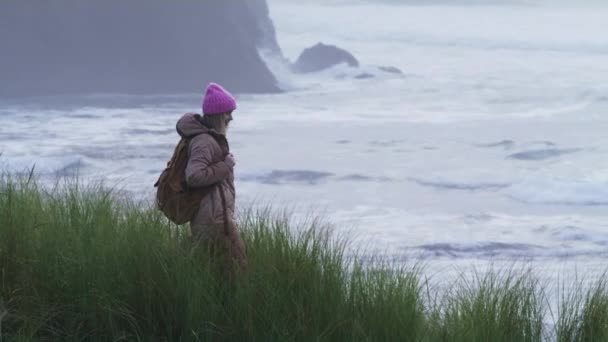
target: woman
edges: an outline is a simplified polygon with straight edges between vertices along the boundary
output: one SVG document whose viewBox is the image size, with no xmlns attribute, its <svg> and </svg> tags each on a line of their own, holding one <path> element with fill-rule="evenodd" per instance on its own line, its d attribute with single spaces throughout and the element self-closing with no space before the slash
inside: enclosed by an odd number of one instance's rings
<svg viewBox="0 0 608 342">
<path fill-rule="evenodd" d="M 243 269 L 246 265 L 247 260 L 244 243 L 237 230 L 234 219 L 235 209 L 235 198 L 234 175 L 235 160 L 230 152 L 226 136 L 229 124 L 233 120 L 232 113 L 236 108 L 235 98 L 227 91 L 218 84 L 210 83 L 207 87 L 202 106 L 203 115 L 189 113 L 184 115 L 177 123 L 177 129 L 182 136 L 191 138 L 188 153 L 189 158 L 185 173 L 187 185 L 192 188 L 208 187 L 209 191 L 202 199 L 197 213 L 190 224 L 193 240 L 198 244 L 203 244 L 215 251 L 227 252 L 229 267 L 233 268 L 234 262 Z"/>
</svg>

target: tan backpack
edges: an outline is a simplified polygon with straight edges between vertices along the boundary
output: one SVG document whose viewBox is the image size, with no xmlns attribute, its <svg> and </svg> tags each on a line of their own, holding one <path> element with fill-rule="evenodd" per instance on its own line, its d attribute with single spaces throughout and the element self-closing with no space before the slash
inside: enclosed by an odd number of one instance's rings
<svg viewBox="0 0 608 342">
<path fill-rule="evenodd" d="M 185 170 L 189 160 L 188 151 L 191 140 L 195 136 L 191 136 L 186 138 L 182 138 L 177 145 L 172 156 L 165 169 L 161 174 L 158 180 L 154 185 L 157 189 L 156 198 L 156 205 L 164 214 L 169 220 L 178 225 L 184 224 L 192 220 L 196 214 L 199 208 L 201 200 L 212 190 L 214 186 L 199 188 L 188 188 L 185 177 Z"/>
</svg>

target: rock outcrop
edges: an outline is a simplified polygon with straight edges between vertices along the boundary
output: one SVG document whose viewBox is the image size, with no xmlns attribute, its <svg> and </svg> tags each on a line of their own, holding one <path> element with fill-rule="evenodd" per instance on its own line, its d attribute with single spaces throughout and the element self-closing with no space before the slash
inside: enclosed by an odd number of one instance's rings
<svg viewBox="0 0 608 342">
<path fill-rule="evenodd" d="M 219 82 L 234 92 L 264 93 L 280 91 L 275 78 L 258 53 L 258 47 L 262 46 L 279 51 L 265 0 L 196 1 L 124 0 L 7 0 L 0 3 L 0 97 L 95 93 L 157 94 L 201 92 L 209 81 Z"/>
<path fill-rule="evenodd" d="M 403 73 L 399 68 L 391 66 L 379 66 L 378 69 L 386 73 L 401 75 L 403 75 Z"/>
<path fill-rule="evenodd" d="M 305 49 L 300 55 L 296 62 L 292 65 L 293 71 L 300 73 L 308 73 L 320 71 L 341 63 L 345 63 L 351 67 L 358 67 L 360 62 L 349 52 L 336 46 L 319 43 L 312 47 Z"/>
</svg>

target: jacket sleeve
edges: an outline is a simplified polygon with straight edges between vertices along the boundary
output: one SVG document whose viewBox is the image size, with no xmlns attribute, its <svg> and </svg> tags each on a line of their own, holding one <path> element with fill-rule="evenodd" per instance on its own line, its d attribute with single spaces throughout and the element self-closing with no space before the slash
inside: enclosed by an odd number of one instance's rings
<svg viewBox="0 0 608 342">
<path fill-rule="evenodd" d="M 230 176 L 232 169 L 223 161 L 213 163 L 213 149 L 211 145 L 199 139 L 193 139 L 189 148 L 190 148 L 190 157 L 185 172 L 186 183 L 191 187 L 202 187 L 212 185 L 220 182 Z"/>
</svg>

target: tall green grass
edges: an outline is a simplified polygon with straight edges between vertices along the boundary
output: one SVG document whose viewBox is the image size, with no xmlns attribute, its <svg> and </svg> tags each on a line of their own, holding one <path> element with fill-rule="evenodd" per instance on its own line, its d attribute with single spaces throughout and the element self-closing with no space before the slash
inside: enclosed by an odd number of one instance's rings
<svg viewBox="0 0 608 342">
<path fill-rule="evenodd" d="M 559 309 L 559 319 L 556 334 L 558 342 L 577 341 L 608 341 L 608 279 L 604 274 L 596 284 L 589 289 L 585 291 L 582 282 L 574 284 L 573 289 L 568 292 L 562 292 L 562 298 Z"/>
<path fill-rule="evenodd" d="M 247 214 L 239 223 L 248 248 L 249 270 L 232 281 L 226 279 L 204 250 L 190 248 L 188 229 L 169 224 L 157 210 L 118 198 L 100 186 L 83 187 L 76 182 L 50 188 L 41 186 L 30 177 L 19 179 L 5 175 L 0 180 L 0 341 L 60 340 L 65 341 L 448 341 L 543 341 L 550 335 L 543 324 L 546 319 L 543 291 L 531 274 L 490 272 L 473 278 L 464 277 L 442 295 L 431 293 L 431 287 L 422 280 L 420 268 L 381 262 L 363 264 L 360 258 L 347 255 L 347 243 L 331 236 L 328 230 L 316 222 L 294 230 L 287 218 L 264 212 Z M 559 319 L 555 333 L 560 341 L 605 341 L 607 334 L 608 303 L 605 282 L 601 282 L 579 303 L 563 302 L 565 308 L 577 308 Z"/>
<path fill-rule="evenodd" d="M 435 325 L 436 339 L 443 341 L 494 341 L 498 342 L 505 341 L 542 341 L 546 338 L 543 328 L 545 313 L 543 290 L 533 276 L 528 272 L 507 271 L 494 271 L 483 274 L 475 272 L 469 277 L 462 276 L 461 280 L 445 293 L 435 313 L 436 320 Z"/>
</svg>

